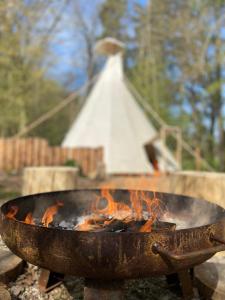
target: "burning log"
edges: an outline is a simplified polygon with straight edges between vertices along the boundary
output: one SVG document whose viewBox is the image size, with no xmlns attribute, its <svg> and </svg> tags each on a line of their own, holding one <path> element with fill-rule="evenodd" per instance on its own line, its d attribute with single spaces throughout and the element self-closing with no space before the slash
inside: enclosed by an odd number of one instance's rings
<svg viewBox="0 0 225 300">
<path fill-rule="evenodd" d="M 128 224 L 122 220 L 114 219 L 108 224 L 105 224 L 104 231 L 110 232 L 125 231 L 127 230 L 128 226 Z"/>
<path fill-rule="evenodd" d="M 162 221 L 157 220 L 153 225 L 152 228 L 153 231 L 157 231 L 168 230 L 172 231 L 176 230 L 176 225 L 175 223 Z"/>
<path fill-rule="evenodd" d="M 74 228 L 75 231 L 79 231 L 106 232 L 147 232 L 165 230 L 175 230 L 176 226 L 176 223 L 163 222 L 158 220 L 153 223 L 151 219 L 147 220 L 141 219 L 143 220 L 136 220 L 131 217 L 127 217 L 121 220 L 120 219 L 112 218 L 109 221 L 108 217 L 99 216 L 99 219 L 96 215 L 95 217 L 91 216 L 90 218 L 88 217 L 84 218 L 81 222 L 77 224 Z M 148 226 L 150 222 L 151 226 Z"/>
</svg>

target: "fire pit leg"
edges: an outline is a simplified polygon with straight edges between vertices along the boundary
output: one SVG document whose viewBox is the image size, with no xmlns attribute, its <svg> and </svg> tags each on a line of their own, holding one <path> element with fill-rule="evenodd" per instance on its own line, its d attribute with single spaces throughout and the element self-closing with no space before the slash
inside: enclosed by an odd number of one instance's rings
<svg viewBox="0 0 225 300">
<path fill-rule="evenodd" d="M 178 276 L 180 281 L 181 289 L 182 289 L 183 299 L 188 300 L 193 298 L 193 287 L 192 283 L 191 276 L 188 269 L 187 270 L 183 270 L 178 272 Z"/>
<path fill-rule="evenodd" d="M 56 287 L 61 284 L 64 277 L 64 275 L 62 274 L 57 273 L 53 272 L 50 271 L 42 268 L 41 271 L 41 273 L 38 281 L 39 287 L 39 289 L 43 292 L 48 292 Z"/>
<path fill-rule="evenodd" d="M 107 281 L 92 279 L 86 279 L 85 281 L 84 294 L 84 300 L 123 300 L 124 298 L 123 286 L 124 284 L 123 280 L 117 281 Z"/>
</svg>

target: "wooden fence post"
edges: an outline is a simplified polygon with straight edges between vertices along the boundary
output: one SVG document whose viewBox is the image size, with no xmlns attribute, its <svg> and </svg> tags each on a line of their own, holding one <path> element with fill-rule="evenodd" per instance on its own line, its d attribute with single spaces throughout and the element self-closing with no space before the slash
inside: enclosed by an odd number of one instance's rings
<svg viewBox="0 0 225 300">
<path fill-rule="evenodd" d="M 84 175 L 94 177 L 94 173 L 97 175 L 99 167 L 103 165 L 103 148 L 63 148 L 58 146 L 56 147 L 50 147 L 48 143 L 45 139 L 39 138 L 25 138 L 21 139 L 11 138 L 2 138 L 0 141 L 0 170 L 4 171 L 8 170 L 12 170 L 19 171 L 24 167 L 31 166 L 59 166 L 64 165 L 66 161 L 70 159 L 74 159 L 82 169 Z"/>
<path fill-rule="evenodd" d="M 200 156 L 201 158 L 200 152 L 200 148 L 198 147 L 196 147 L 195 152 L 195 166 L 196 170 L 200 170 L 201 168 L 201 161 Z"/>
</svg>

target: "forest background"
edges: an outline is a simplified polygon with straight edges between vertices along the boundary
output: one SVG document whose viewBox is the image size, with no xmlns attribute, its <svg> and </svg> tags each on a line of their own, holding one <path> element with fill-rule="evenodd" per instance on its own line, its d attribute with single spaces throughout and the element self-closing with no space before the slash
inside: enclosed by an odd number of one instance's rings
<svg viewBox="0 0 225 300">
<path fill-rule="evenodd" d="M 94 50 L 95 42 L 103 37 L 109 36 L 117 38 L 125 43 L 126 48 L 124 68 L 127 77 L 146 103 L 150 105 L 167 124 L 181 128 L 184 139 L 195 149 L 199 149 L 203 157 L 218 171 L 225 171 L 225 0 L 218 0 L 91 0 L 1 0 L 0 5 L 0 137 L 12 137 L 33 121 L 59 104 L 69 94 L 90 80 L 101 68 L 105 59 L 97 56 Z M 53 145 L 59 144 L 84 102 L 84 93 L 53 117 L 26 135 L 44 137 Z M 193 168 L 194 164 L 190 157 L 184 156 L 184 168 Z M 157 123 L 149 117 L 158 129 Z"/>
</svg>

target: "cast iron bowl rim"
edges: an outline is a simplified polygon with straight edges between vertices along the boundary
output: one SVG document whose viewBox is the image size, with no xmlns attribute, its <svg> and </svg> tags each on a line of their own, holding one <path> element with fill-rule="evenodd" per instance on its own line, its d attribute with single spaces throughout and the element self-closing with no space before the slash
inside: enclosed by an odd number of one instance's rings
<svg viewBox="0 0 225 300">
<path fill-rule="evenodd" d="M 16 219 L 8 219 L 4 213 L 3 210 L 4 207 L 12 202 L 23 198 L 24 199 L 37 196 L 62 193 L 69 193 L 79 191 L 77 192 L 88 191 L 101 191 L 102 189 L 106 189 L 111 191 L 115 191 L 114 189 L 105 187 L 107 188 L 87 188 L 83 189 L 83 188 L 64 190 L 59 190 L 48 192 L 31 194 L 29 195 L 17 197 L 7 201 L 0 207 L 0 212 L 4 219 L 9 222 L 26 226 L 43 229 L 49 231 L 56 231 L 54 230 L 60 231 L 73 232 L 76 234 L 83 234 L 94 235 L 99 234 L 103 235 L 107 233 L 107 235 L 115 235 L 115 233 L 120 235 L 148 235 L 153 234 L 160 235 L 164 234 L 167 235 L 168 231 L 154 232 L 98 232 L 82 231 L 78 231 L 56 227 L 52 228 L 39 225 L 28 224 Z M 212 226 L 212 225 L 216 224 L 225 219 L 225 209 L 218 204 L 212 203 L 206 200 L 192 197 L 180 194 L 168 193 L 148 190 L 134 189 L 127 189 L 119 188 L 121 189 L 116 189 L 116 191 L 135 191 L 150 192 L 158 194 L 167 195 L 172 195 L 172 196 L 195 200 L 199 200 L 204 202 L 208 202 L 216 207 L 216 206 L 224 210 L 224 216 L 219 219 L 215 222 L 199 226 L 175 230 L 177 232 L 181 232 L 186 231 L 192 229 L 199 229 Z M 0 235 L 1 233 L 1 226 L 0 228 Z"/>
</svg>

